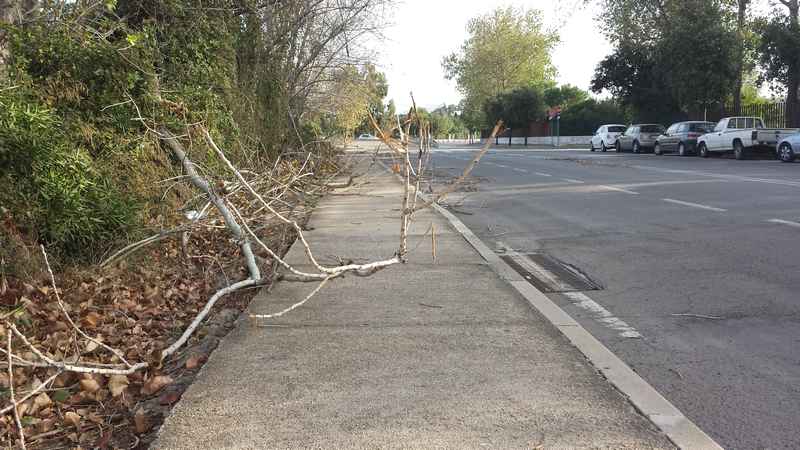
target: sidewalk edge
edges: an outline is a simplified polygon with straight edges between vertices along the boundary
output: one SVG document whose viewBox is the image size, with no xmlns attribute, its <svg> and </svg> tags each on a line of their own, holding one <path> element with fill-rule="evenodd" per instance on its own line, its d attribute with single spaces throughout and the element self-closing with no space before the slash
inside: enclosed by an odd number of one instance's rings
<svg viewBox="0 0 800 450">
<path fill-rule="evenodd" d="M 678 447 L 685 450 L 706 449 L 720 450 L 724 448 L 717 443 L 670 402 L 556 304 L 527 281 L 514 281 L 503 275 L 515 271 L 493 251 L 459 219 L 440 205 L 434 203 L 431 207 L 448 220 L 451 225 L 480 255 L 500 278 L 507 282 L 574 345 L 607 380 L 629 399 L 629 401 Z M 388 171 L 388 167 L 380 160 L 375 160 Z M 423 200 L 427 197 L 421 193 L 416 194 Z M 403 178 L 395 174 L 402 184 Z"/>
</svg>

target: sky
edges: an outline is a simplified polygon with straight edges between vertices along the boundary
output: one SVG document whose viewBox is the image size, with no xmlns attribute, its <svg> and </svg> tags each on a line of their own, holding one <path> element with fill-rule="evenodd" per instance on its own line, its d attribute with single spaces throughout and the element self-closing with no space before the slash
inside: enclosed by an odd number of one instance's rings
<svg viewBox="0 0 800 450">
<path fill-rule="evenodd" d="M 385 31 L 385 37 L 378 45 L 378 66 L 387 76 L 389 87 L 388 99 L 394 99 L 399 112 L 411 106 L 409 93 L 413 91 L 417 104 L 431 109 L 446 104 L 457 104 L 461 98 L 454 81 L 445 80 L 441 64 L 442 58 L 459 49 L 467 36 L 466 25 L 471 18 L 484 14 L 500 6 L 514 6 L 539 9 L 544 15 L 545 27 L 558 30 L 561 40 L 551 57 L 558 72 L 556 80 L 561 84 L 572 84 L 587 91 L 596 65 L 604 57 L 611 52 L 611 45 L 598 30 L 598 25 L 594 18 L 602 12 L 597 2 L 580 0 L 399 0 L 391 24 Z M 774 0 L 756 0 L 752 8 L 764 12 Z"/>
<path fill-rule="evenodd" d="M 392 23 L 385 31 L 385 39 L 378 44 L 378 67 L 386 74 L 389 85 L 388 99 L 394 99 L 399 111 L 405 109 L 410 105 L 409 93 L 413 92 L 418 104 L 429 108 L 458 103 L 461 97 L 456 88 L 455 82 L 446 80 L 441 65 L 442 58 L 459 49 L 467 36 L 466 25 L 471 18 L 484 14 L 500 6 L 512 5 L 538 9 L 543 11 L 545 26 L 559 31 L 561 41 L 551 57 L 558 71 L 557 80 L 560 84 L 568 83 L 587 90 L 596 64 L 611 51 L 610 45 L 598 31 L 594 17 L 600 9 L 593 5 L 586 6 L 582 0 L 402 0 L 395 11 Z"/>
</svg>

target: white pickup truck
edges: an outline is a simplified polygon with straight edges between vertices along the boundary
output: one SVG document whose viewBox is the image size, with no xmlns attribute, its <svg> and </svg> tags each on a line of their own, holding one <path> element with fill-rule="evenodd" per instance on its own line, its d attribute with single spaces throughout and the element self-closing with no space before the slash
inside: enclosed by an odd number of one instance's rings
<svg viewBox="0 0 800 450">
<path fill-rule="evenodd" d="M 697 141 L 698 152 L 701 157 L 708 157 L 711 153 L 720 152 L 733 152 L 737 159 L 746 159 L 748 152 L 757 150 L 770 151 L 774 154 L 776 144 L 784 138 L 799 131 L 798 129 L 787 129 L 765 128 L 762 119 L 757 117 L 728 117 L 719 121 L 712 132 L 700 136 Z"/>
</svg>

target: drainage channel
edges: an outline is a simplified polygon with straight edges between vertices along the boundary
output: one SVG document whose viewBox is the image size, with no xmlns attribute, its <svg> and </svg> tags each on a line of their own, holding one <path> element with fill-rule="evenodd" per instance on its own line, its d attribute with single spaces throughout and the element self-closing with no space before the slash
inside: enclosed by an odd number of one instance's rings
<svg viewBox="0 0 800 450">
<path fill-rule="evenodd" d="M 603 286 L 575 267 L 543 252 L 538 252 L 523 254 L 512 251 L 499 256 L 531 284 L 542 292 L 551 293 L 558 293 L 601 290 Z"/>
</svg>

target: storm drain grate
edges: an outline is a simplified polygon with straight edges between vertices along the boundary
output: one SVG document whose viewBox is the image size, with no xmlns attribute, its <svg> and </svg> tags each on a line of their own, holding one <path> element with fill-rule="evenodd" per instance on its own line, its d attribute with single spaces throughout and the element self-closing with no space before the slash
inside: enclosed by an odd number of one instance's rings
<svg viewBox="0 0 800 450">
<path fill-rule="evenodd" d="M 554 293 L 599 290 L 603 288 L 599 283 L 593 280 L 577 268 L 559 260 L 552 256 L 544 253 L 538 253 L 522 254 L 514 252 L 507 253 L 499 256 L 534 286 L 543 292 Z"/>
</svg>

